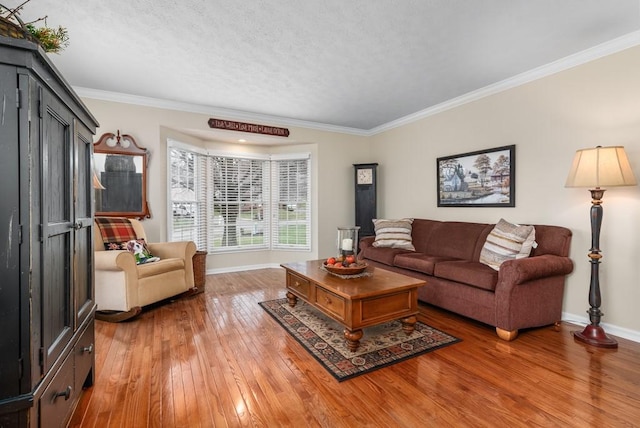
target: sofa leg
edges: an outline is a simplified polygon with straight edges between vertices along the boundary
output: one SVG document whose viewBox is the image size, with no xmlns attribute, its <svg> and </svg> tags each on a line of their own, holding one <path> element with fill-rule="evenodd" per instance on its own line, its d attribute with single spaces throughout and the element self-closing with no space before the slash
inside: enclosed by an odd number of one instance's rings
<svg viewBox="0 0 640 428">
<path fill-rule="evenodd" d="M 511 341 L 515 340 L 518 335 L 518 330 L 507 331 L 500 328 L 496 327 L 496 332 L 500 339 L 507 341 Z"/>
<path fill-rule="evenodd" d="M 113 322 L 119 322 L 127 320 L 136 316 L 141 312 L 142 308 L 138 306 L 132 308 L 128 311 L 96 311 L 95 318 L 102 321 Z"/>
</svg>

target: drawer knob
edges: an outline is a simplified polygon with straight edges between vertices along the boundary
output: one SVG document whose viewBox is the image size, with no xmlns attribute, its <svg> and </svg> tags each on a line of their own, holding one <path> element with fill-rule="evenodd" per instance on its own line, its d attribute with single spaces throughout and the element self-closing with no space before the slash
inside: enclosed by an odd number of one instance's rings
<svg viewBox="0 0 640 428">
<path fill-rule="evenodd" d="M 72 387 L 71 386 L 67 386 L 67 387 L 64 391 L 56 393 L 54 397 L 54 401 L 59 397 L 64 397 L 65 399 L 65 401 L 69 399 L 72 391 Z"/>
<path fill-rule="evenodd" d="M 89 346 L 81 348 L 81 353 L 86 353 L 84 352 L 91 354 L 93 351 L 93 344 L 90 344 Z"/>
<path fill-rule="evenodd" d="M 325 297 L 325 302 L 328 306 L 329 305 L 333 302 L 332 301 L 329 297 Z"/>
<path fill-rule="evenodd" d="M 300 285 L 300 284 L 297 280 L 294 284 L 295 287 L 299 287 Z"/>
</svg>

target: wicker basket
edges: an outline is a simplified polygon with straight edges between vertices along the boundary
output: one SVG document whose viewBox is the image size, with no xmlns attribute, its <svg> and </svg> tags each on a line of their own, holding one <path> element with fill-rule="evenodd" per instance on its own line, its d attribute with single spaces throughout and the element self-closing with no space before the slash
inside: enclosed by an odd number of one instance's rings
<svg viewBox="0 0 640 428">
<path fill-rule="evenodd" d="M 37 39 L 23 27 L 16 23 L 10 20 L 0 16 L 0 35 L 3 36 L 18 39 L 25 39 L 35 43 L 39 43 Z"/>
<path fill-rule="evenodd" d="M 194 284 L 198 289 L 204 291 L 206 280 L 206 257 L 208 253 L 205 251 L 197 251 L 193 257 Z"/>
</svg>

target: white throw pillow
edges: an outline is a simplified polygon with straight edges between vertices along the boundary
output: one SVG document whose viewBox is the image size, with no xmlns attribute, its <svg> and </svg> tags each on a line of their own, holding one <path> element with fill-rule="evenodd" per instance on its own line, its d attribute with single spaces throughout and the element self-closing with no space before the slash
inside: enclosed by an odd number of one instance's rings
<svg viewBox="0 0 640 428">
<path fill-rule="evenodd" d="M 510 223 L 501 218 L 494 228 L 487 237 L 480 255 L 480 262 L 487 265 L 496 270 L 499 270 L 501 264 L 505 261 L 513 259 L 525 258 L 529 256 L 532 248 L 536 246 L 535 239 L 535 229 L 532 225 L 524 226 Z"/>
<path fill-rule="evenodd" d="M 415 248 L 412 243 L 412 235 L 411 237 L 413 219 L 408 219 L 403 219 L 392 220 L 386 219 L 374 219 L 373 221 L 376 235 L 375 240 L 372 245 L 375 247 L 384 247 L 397 248 L 415 251 Z"/>
</svg>

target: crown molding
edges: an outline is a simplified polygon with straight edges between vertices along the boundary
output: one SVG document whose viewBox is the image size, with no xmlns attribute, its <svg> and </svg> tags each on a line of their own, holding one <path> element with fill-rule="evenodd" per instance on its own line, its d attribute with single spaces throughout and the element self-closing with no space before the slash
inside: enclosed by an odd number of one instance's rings
<svg viewBox="0 0 640 428">
<path fill-rule="evenodd" d="M 140 96 L 75 86 L 73 88 L 80 97 L 84 98 L 122 103 L 156 108 L 215 116 L 229 120 L 250 121 L 261 123 L 268 123 L 283 126 L 289 126 L 361 136 L 371 136 L 368 131 L 361 129 L 320 123 L 276 116 L 254 113 L 243 111 L 162 99 Z"/>
<path fill-rule="evenodd" d="M 401 118 L 376 127 L 369 130 L 370 135 L 375 135 L 443 112 L 463 105 L 525 84 L 560 72 L 633 47 L 640 45 L 640 31 L 635 31 L 619 38 L 604 43 L 569 56 L 496 83 L 479 89 Z"/>
<path fill-rule="evenodd" d="M 232 120 L 255 121 L 261 123 L 271 123 L 283 126 L 290 126 L 360 136 L 372 136 L 443 112 L 463 105 L 525 84 L 636 46 L 640 45 L 640 31 L 636 31 L 626 35 L 585 50 L 518 75 L 468 93 L 420 111 L 367 130 L 363 129 L 339 126 L 314 122 L 209 106 L 126 94 L 74 86 L 73 88 L 80 97 L 115 102 L 216 116 Z"/>
</svg>

